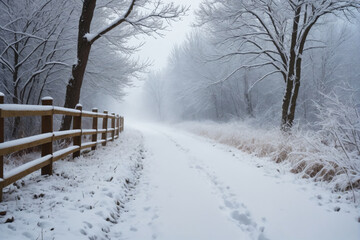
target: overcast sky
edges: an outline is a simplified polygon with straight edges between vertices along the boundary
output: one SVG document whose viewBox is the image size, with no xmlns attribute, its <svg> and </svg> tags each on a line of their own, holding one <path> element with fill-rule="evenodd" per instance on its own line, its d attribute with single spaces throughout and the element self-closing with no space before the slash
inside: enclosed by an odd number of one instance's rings
<svg viewBox="0 0 360 240">
<path fill-rule="evenodd" d="M 141 41 L 145 42 L 141 49 L 137 54 L 140 59 L 144 60 L 148 59 L 154 63 L 148 70 L 151 71 L 158 71 L 166 67 L 167 63 L 168 57 L 174 46 L 181 44 L 185 39 L 187 35 L 191 30 L 191 26 L 195 19 L 194 12 L 198 7 L 201 0 L 164 0 L 164 2 L 172 2 L 183 5 L 190 6 L 190 9 L 187 15 L 183 17 L 181 21 L 173 23 L 164 34 L 163 38 L 144 37 Z M 117 111 L 128 118 L 133 120 L 139 117 L 144 110 L 142 107 L 141 100 L 143 80 L 133 82 L 135 86 L 126 90 L 127 94 L 122 103 L 118 105 Z"/>
<path fill-rule="evenodd" d="M 146 43 L 138 53 L 141 59 L 150 59 L 153 63 L 151 69 L 156 70 L 160 70 L 165 67 L 167 63 L 167 59 L 171 51 L 175 45 L 179 45 L 186 37 L 187 33 L 189 33 L 191 29 L 191 24 L 195 21 L 194 11 L 198 6 L 201 0 L 164 0 L 164 2 L 172 2 L 183 5 L 190 6 L 190 9 L 187 16 L 183 17 L 181 21 L 173 23 L 168 29 L 168 31 L 164 32 L 165 36 L 163 38 L 159 37 L 155 38 L 151 37 L 144 37 L 142 40 Z"/>
</svg>

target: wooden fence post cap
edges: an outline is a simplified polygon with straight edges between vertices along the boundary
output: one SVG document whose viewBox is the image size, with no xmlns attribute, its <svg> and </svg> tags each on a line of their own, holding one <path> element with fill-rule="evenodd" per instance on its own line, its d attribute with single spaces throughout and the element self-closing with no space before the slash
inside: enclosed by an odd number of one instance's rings
<svg viewBox="0 0 360 240">
<path fill-rule="evenodd" d="M 53 98 L 49 96 L 45 97 L 44 96 L 41 100 L 43 105 L 52 105 L 53 103 Z"/>
<path fill-rule="evenodd" d="M 76 109 L 81 110 L 82 108 L 82 106 L 79 102 L 75 107 Z"/>
<path fill-rule="evenodd" d="M 6 95 L 4 93 L 0 92 L 0 97 L 4 97 Z"/>
<path fill-rule="evenodd" d="M 115 113 L 113 112 L 110 114 L 115 116 Z"/>
<path fill-rule="evenodd" d="M 98 108 L 92 108 L 92 112 L 98 112 Z"/>
<path fill-rule="evenodd" d="M 104 110 L 103 113 L 106 114 L 109 112 L 106 110 Z"/>
<path fill-rule="evenodd" d="M 50 96 L 45 96 L 47 97 L 44 97 L 40 100 L 52 100 L 54 99 Z"/>
</svg>

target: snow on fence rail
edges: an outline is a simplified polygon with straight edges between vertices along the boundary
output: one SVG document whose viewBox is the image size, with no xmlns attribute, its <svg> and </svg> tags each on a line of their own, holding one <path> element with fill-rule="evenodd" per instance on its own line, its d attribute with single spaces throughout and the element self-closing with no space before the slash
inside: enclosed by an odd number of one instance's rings
<svg viewBox="0 0 360 240">
<path fill-rule="evenodd" d="M 102 146 L 106 146 L 107 141 L 114 141 L 124 129 L 124 118 L 114 113 L 110 114 L 106 111 L 99 113 L 95 107 L 91 112 L 83 110 L 80 104 L 74 109 L 53 106 L 53 99 L 49 97 L 42 98 L 42 106 L 34 105 L 10 104 L 4 104 L 4 95 L 0 92 L 0 201 L 2 201 L 2 192 L 3 188 L 9 185 L 31 173 L 40 169 L 42 175 L 52 175 L 52 163 L 73 153 L 73 158 L 80 156 L 80 151 L 87 148 L 96 149 L 97 144 L 102 144 Z M 41 134 L 37 135 L 4 142 L 4 118 L 11 117 L 22 117 L 24 116 L 41 116 Z M 3 156 L 12 153 L 37 146 L 41 146 L 41 158 L 29 162 L 4 173 L 4 167 Z M 68 115 L 73 116 L 73 129 L 64 131 L 53 131 L 53 115 Z M 53 152 L 53 142 L 57 140 L 61 140 L 67 138 L 73 138 L 73 146 Z M 82 129 L 82 118 L 92 118 L 92 129 Z M 82 143 L 82 136 L 91 135 L 91 142 Z M 98 128 L 98 118 L 102 118 L 102 129 Z M 101 139 L 98 140 L 98 134 L 101 134 Z M 108 120 L 112 122 L 108 128 Z M 107 137 L 109 132 L 112 137 Z"/>
</svg>

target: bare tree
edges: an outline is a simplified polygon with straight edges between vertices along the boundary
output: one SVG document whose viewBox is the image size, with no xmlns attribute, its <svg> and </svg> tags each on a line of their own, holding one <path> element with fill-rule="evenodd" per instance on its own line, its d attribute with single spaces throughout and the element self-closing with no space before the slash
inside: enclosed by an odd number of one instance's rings
<svg viewBox="0 0 360 240">
<path fill-rule="evenodd" d="M 103 25 L 93 32 L 90 29 L 93 21 L 97 0 L 84 0 L 82 11 L 79 21 L 78 41 L 77 50 L 77 61 L 72 68 L 72 74 L 67 86 L 64 107 L 73 108 L 79 102 L 81 89 L 86 68 L 88 61 L 91 48 L 94 42 L 116 29 L 120 32 L 120 36 L 125 37 L 122 41 L 139 34 L 158 34 L 158 31 L 165 30 L 164 21 L 168 22 L 173 20 L 177 20 L 180 16 L 186 12 L 186 8 L 177 6 L 173 4 L 165 4 L 160 0 L 117 0 L 119 1 L 110 0 L 98 7 L 99 12 L 105 14 L 109 24 L 103 21 Z M 62 130 L 69 129 L 71 124 L 71 117 L 66 115 L 63 119 L 61 128 Z M 134 49 L 125 49 L 129 51 Z"/>
<path fill-rule="evenodd" d="M 168 80 L 173 98 L 177 109 L 180 110 L 181 114 L 190 118 L 191 119 L 195 119 L 205 117 L 214 117 L 219 120 L 223 115 L 223 110 L 221 106 L 221 88 L 209 85 L 221 76 L 223 76 L 221 68 L 217 68 L 219 64 L 212 62 L 205 64 L 203 59 L 205 54 L 208 50 L 208 45 L 203 37 L 198 33 L 194 33 L 188 37 L 184 44 L 174 49 L 171 55 L 167 72 L 166 77 Z"/>
<path fill-rule="evenodd" d="M 43 93 L 49 94 L 49 83 L 59 80 L 62 71 L 67 70 L 68 64 L 68 53 L 71 48 L 67 43 L 68 38 L 67 23 L 71 17 L 73 9 L 69 1 L 61 0 L 60 1 L 54 0 L 45 1 L 37 0 L 28 0 L 20 1 L 2 0 L 0 3 L 0 75 L 2 79 L 1 83 L 0 90 L 6 93 L 12 103 L 19 104 L 38 104 Z M 19 130 L 20 118 L 15 118 L 12 136 L 15 136 Z"/>
<path fill-rule="evenodd" d="M 175 47 L 169 59 L 169 65 L 162 73 L 165 82 L 167 91 L 166 102 L 172 104 L 171 111 L 176 115 L 175 118 L 196 119 L 205 119 L 209 118 L 219 121 L 235 118 L 241 118 L 243 119 L 255 116 L 254 109 L 255 104 L 249 90 L 252 86 L 252 78 L 255 74 L 248 71 L 239 71 L 231 76 L 228 81 L 217 84 L 211 84 L 229 75 L 241 60 L 237 57 L 225 62 L 210 61 L 206 58 L 214 54 L 214 47 L 207 33 L 198 29 L 191 33 L 180 46 Z M 217 48 L 215 52 L 224 52 L 223 48 Z"/>
<path fill-rule="evenodd" d="M 165 79 L 164 79 L 162 74 L 158 73 L 151 73 L 148 77 L 144 85 L 144 89 L 147 96 L 146 100 L 151 102 L 150 105 L 154 106 L 157 115 L 159 119 L 160 120 L 164 120 L 164 109 L 166 94 L 165 83 Z"/>
<path fill-rule="evenodd" d="M 301 79 L 303 54 L 308 50 L 324 46 L 314 41 L 308 44 L 310 31 L 318 25 L 320 19 L 327 15 L 333 14 L 352 13 L 352 11 L 360 8 L 360 2 L 356 0 L 324 0 L 322 1 L 312 0 L 230 0 L 226 1 L 214 0 L 206 0 L 201 4 L 201 9 L 198 13 L 201 25 L 208 26 L 211 31 L 223 36 L 222 41 L 228 43 L 231 47 L 229 52 L 223 55 L 223 58 L 241 55 L 249 58 L 251 64 L 247 65 L 240 65 L 233 73 L 245 68 L 262 68 L 270 66 L 272 69 L 256 81 L 258 82 L 275 74 L 280 74 L 285 84 L 285 91 L 282 104 L 282 113 L 281 122 L 282 130 L 286 131 L 292 127 L 295 114 L 297 100 L 299 92 Z M 220 81 L 225 81 L 229 77 Z"/>
</svg>

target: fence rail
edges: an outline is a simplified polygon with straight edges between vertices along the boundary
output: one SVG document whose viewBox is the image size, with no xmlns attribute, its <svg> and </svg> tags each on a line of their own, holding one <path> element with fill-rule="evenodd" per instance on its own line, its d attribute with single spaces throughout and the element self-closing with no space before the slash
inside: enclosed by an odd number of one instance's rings
<svg viewBox="0 0 360 240">
<path fill-rule="evenodd" d="M 81 150 L 88 148 L 95 151 L 98 144 L 105 146 L 108 141 L 114 141 L 124 129 L 124 118 L 114 113 L 109 114 L 106 110 L 102 114 L 95 108 L 90 111 L 83 111 L 82 107 L 79 103 L 74 109 L 53 106 L 53 99 L 49 97 L 42 98 L 42 105 L 4 104 L 4 95 L 0 92 L 0 200 L 2 202 L 3 188 L 9 185 L 31 173 L 40 169 L 42 175 L 51 175 L 53 171 L 51 166 L 54 162 L 72 154 L 74 158 L 80 156 Z M 4 119 L 11 117 L 23 117 L 25 116 L 41 116 L 41 134 L 22 138 L 4 142 L 4 136 L 5 132 Z M 4 155 L 9 154 L 37 146 L 41 146 L 41 158 L 30 161 L 7 172 L 4 172 Z M 53 131 L 53 119 L 54 115 L 69 115 L 73 117 L 73 129 L 64 131 Z M 53 152 L 53 142 L 59 140 L 66 139 L 73 138 L 73 145 L 57 151 Z M 92 118 L 92 129 L 82 129 L 82 121 L 85 118 Z M 91 142 L 82 143 L 82 138 L 87 135 L 91 135 Z M 102 119 L 102 128 L 98 129 L 98 118 Z M 98 134 L 102 137 L 98 140 Z M 110 132 L 111 137 L 107 137 Z M 110 119 L 110 125 L 107 124 Z"/>
</svg>

